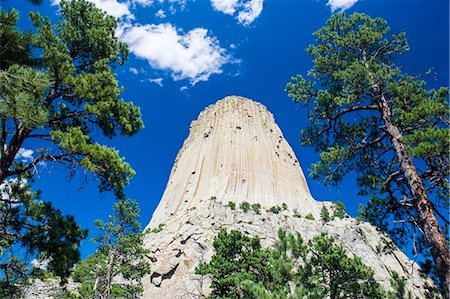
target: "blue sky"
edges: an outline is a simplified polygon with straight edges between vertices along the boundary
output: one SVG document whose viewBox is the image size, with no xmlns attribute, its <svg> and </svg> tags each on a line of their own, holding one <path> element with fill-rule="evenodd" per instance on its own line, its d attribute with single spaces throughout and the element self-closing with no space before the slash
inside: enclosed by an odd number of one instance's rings
<svg viewBox="0 0 450 299">
<path fill-rule="evenodd" d="M 397 61 L 410 74 L 421 74 L 432 68 L 435 74 L 427 79 L 430 87 L 449 86 L 449 4 L 446 0 L 236 0 L 92 0 L 98 6 L 121 20 L 117 35 L 131 47 L 130 59 L 124 66 L 117 68 L 119 82 L 124 87 L 123 98 L 141 107 L 145 129 L 130 138 L 117 138 L 106 143 L 117 148 L 136 171 L 136 175 L 126 190 L 127 196 L 139 201 L 143 227 L 147 224 L 162 195 L 176 155 L 188 133 L 189 125 L 205 107 L 228 95 L 241 95 L 263 103 L 274 115 L 276 121 L 294 150 L 306 175 L 310 166 L 319 157 L 310 148 L 300 147 L 298 132 L 308 124 L 306 109 L 293 104 L 283 90 L 292 75 L 305 74 L 311 67 L 311 59 L 304 50 L 313 40 L 312 33 L 323 25 L 333 12 L 343 10 L 347 13 L 360 12 L 386 19 L 393 33 L 406 30 L 411 50 Z M 105 219 L 110 212 L 114 199 L 110 194 L 100 194 L 94 182 L 85 182 L 81 176 L 76 176 L 70 180 L 62 169 L 47 167 L 40 170 L 35 186 L 43 191 L 43 200 L 50 200 L 65 213 L 73 214 L 81 225 L 90 230 L 90 238 L 96 233 L 93 223 L 93 219 Z M 358 203 L 365 200 L 356 196 L 357 188 L 353 178 L 349 177 L 337 188 L 329 188 L 307 178 L 313 196 L 318 200 L 343 200 L 350 215 L 356 215 Z M 23 0 L 15 1 L 0 2 L 3 7 L 16 7 L 21 12 L 21 28 L 32 28 L 26 16 L 29 10 L 37 10 L 56 21 L 58 5 L 56 1 L 44 0 L 43 6 L 34 6 Z M 95 246 L 84 240 L 82 250 L 83 257 L 93 252 Z"/>
</svg>

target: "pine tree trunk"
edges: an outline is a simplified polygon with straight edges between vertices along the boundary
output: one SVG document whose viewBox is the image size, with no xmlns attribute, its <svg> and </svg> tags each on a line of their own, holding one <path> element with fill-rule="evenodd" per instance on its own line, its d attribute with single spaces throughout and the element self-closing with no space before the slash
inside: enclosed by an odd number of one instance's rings
<svg viewBox="0 0 450 299">
<path fill-rule="evenodd" d="M 405 177 L 413 198 L 414 206 L 417 212 L 419 219 L 418 223 L 426 238 L 434 261 L 438 276 L 444 288 L 446 298 L 450 298 L 450 293 L 449 289 L 450 283 L 450 254 L 446 244 L 445 237 L 439 225 L 433 210 L 432 204 L 429 200 L 421 180 L 418 174 L 411 158 L 407 153 L 407 149 L 402 140 L 402 134 L 399 129 L 394 123 L 391 111 L 386 98 L 381 94 L 379 105 L 381 114 L 385 124 L 386 130 L 389 135 L 401 168 L 401 170 Z"/>
<path fill-rule="evenodd" d="M 15 133 L 10 142 L 7 146 L 7 149 L 3 148 L 3 153 L 0 157 L 0 184 L 3 183 L 6 178 L 10 175 L 9 171 L 12 164 L 14 160 L 26 137 L 30 134 L 31 130 L 21 127 Z M 6 132 L 3 132 L 1 138 L 5 140 L 1 142 L 5 147 L 6 145 Z"/>
<path fill-rule="evenodd" d="M 112 272 L 113 263 L 114 259 L 114 255 L 110 248 L 109 253 L 109 261 L 107 267 L 106 280 L 106 284 L 104 292 L 104 298 L 107 299 L 111 298 L 111 290 Z"/>
</svg>

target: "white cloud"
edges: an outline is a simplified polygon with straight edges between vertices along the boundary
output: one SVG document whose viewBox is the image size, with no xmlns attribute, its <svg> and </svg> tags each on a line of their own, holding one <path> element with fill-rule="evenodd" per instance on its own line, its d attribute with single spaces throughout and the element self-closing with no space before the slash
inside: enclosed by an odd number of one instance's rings
<svg viewBox="0 0 450 299">
<path fill-rule="evenodd" d="M 149 79 L 148 78 L 149 82 L 154 83 L 160 86 L 161 88 L 163 85 L 163 78 L 152 78 L 154 79 Z"/>
<path fill-rule="evenodd" d="M 174 81 L 188 79 L 192 85 L 202 81 L 207 81 L 211 75 L 223 73 L 223 65 L 237 62 L 224 48 L 220 47 L 218 39 L 210 34 L 207 28 L 195 28 L 186 32 L 169 23 L 161 24 L 138 24 L 132 12 L 137 9 L 136 5 L 145 6 L 151 6 L 156 17 L 163 19 L 169 14 L 173 14 L 178 10 L 183 10 L 191 0 L 86 0 L 93 3 L 99 8 L 111 15 L 120 19 L 115 34 L 120 40 L 128 44 L 131 53 L 146 60 L 154 70 L 164 70 Z M 211 0 L 216 10 L 232 14 L 244 25 L 250 24 L 261 12 L 263 0 Z M 128 70 L 135 75 L 148 73 L 131 66 Z M 150 82 L 162 86 L 162 79 L 157 78 Z M 51 0 L 56 6 L 62 0 Z"/>
<path fill-rule="evenodd" d="M 129 70 L 130 72 L 136 75 L 139 73 L 137 69 L 133 67 L 130 67 Z"/>
<path fill-rule="evenodd" d="M 348 9 L 354 5 L 358 0 L 328 0 L 327 6 L 331 6 L 330 7 L 333 13 L 334 12 L 337 10 L 344 11 Z"/>
<path fill-rule="evenodd" d="M 218 74 L 222 73 L 222 66 L 230 61 L 230 57 L 227 53 L 225 49 L 221 48 L 218 41 L 215 37 L 209 36 L 207 29 L 201 28 L 196 28 L 186 33 L 176 29 L 173 25 L 167 23 L 157 25 L 153 24 L 132 26 L 124 27 L 120 39 L 128 44 L 130 51 L 138 57 L 146 59 L 153 68 L 163 70 L 168 70 L 174 80 L 190 79 L 192 86 L 200 81 L 207 81 L 212 74 Z"/>
<path fill-rule="evenodd" d="M 238 22 L 246 26 L 250 25 L 261 13 L 263 8 L 263 4 L 264 0 L 210 0 L 213 8 L 217 11 L 230 15 L 235 15 L 237 11 L 237 16 L 235 16 Z"/>
<path fill-rule="evenodd" d="M 47 270 L 48 265 L 50 261 L 50 259 L 38 260 L 40 259 L 33 259 L 31 262 L 32 267 L 35 268 L 41 269 L 43 270 Z"/>
<path fill-rule="evenodd" d="M 239 1 L 237 0 L 211 0 L 211 4 L 215 10 L 222 12 L 229 15 L 233 15 L 235 12 L 239 4 Z"/>
<path fill-rule="evenodd" d="M 187 91 L 188 89 L 188 87 L 186 86 L 182 86 L 180 89 L 181 92 Z"/>
<path fill-rule="evenodd" d="M 163 11 L 165 10 L 159 9 L 155 15 L 156 17 L 161 18 L 165 18 L 166 16 L 165 12 Z"/>
<path fill-rule="evenodd" d="M 130 16 L 131 14 L 127 3 L 121 3 L 116 0 L 88 0 L 94 3 L 97 7 L 107 12 L 108 14 L 117 18 L 120 18 L 124 16 Z"/>
<path fill-rule="evenodd" d="M 139 4 L 144 7 L 153 5 L 153 2 L 155 1 L 151 0 L 135 0 L 133 1 Z"/>
<path fill-rule="evenodd" d="M 119 2 L 116 0 L 87 0 L 93 3 L 99 8 L 103 10 L 110 15 L 114 17 L 119 18 L 126 16 L 131 17 L 133 16 L 130 11 L 129 8 L 129 2 L 125 3 L 121 2 Z M 52 0 L 51 3 L 53 5 L 59 5 L 60 1 L 61 0 Z M 136 0 L 139 1 L 146 1 L 144 0 Z"/>
<path fill-rule="evenodd" d="M 33 150 L 22 148 L 20 148 L 17 153 L 15 157 L 15 159 L 21 159 L 22 162 L 25 162 L 29 161 L 33 159 Z"/>
<path fill-rule="evenodd" d="M 253 22 L 260 14 L 262 12 L 263 6 L 263 0 L 254 0 L 246 2 L 243 6 L 243 10 L 239 12 L 237 18 L 240 23 L 247 26 Z"/>
<path fill-rule="evenodd" d="M 150 6 L 154 7 L 159 5 L 163 7 L 168 10 L 170 14 L 175 14 L 177 11 L 177 9 L 183 11 L 187 5 L 188 0 L 156 0 L 158 1 L 152 0 L 128 0 L 134 3 L 136 3 L 144 7 Z M 157 18 L 158 17 L 163 14 L 165 18 L 165 11 L 161 9 L 156 13 Z"/>
<path fill-rule="evenodd" d="M 19 187 L 21 188 L 25 186 L 28 180 L 24 179 L 12 178 L 13 179 L 9 179 L 2 181 L 4 182 L 0 184 L 0 195 L 3 200 L 7 200 L 13 202 L 12 205 L 15 206 L 19 204 L 20 204 L 21 200 L 20 198 L 11 197 L 11 194 L 13 194 L 13 189 Z"/>
</svg>

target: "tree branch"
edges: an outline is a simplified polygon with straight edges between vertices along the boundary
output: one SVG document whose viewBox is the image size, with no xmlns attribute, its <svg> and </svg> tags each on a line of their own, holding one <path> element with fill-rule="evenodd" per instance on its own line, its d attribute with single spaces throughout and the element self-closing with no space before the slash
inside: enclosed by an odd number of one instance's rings
<svg viewBox="0 0 450 299">
<path fill-rule="evenodd" d="M 334 176 L 344 164 L 352 158 L 353 158 L 356 153 L 360 150 L 364 149 L 382 141 L 383 139 L 387 137 L 387 133 L 383 133 L 382 135 L 368 143 L 363 139 L 361 143 L 356 146 L 352 148 L 348 156 L 339 163 L 334 169 L 331 174 L 326 176 L 324 179 L 326 181 L 334 177 Z"/>
<path fill-rule="evenodd" d="M 35 159 L 23 168 L 8 172 L 8 176 L 18 175 L 24 173 L 34 167 L 40 162 L 46 160 L 51 160 L 56 161 L 61 160 L 65 160 L 64 158 L 68 156 L 73 155 L 73 153 L 67 153 L 55 156 L 51 155 L 47 153 L 44 154 Z"/>
<path fill-rule="evenodd" d="M 349 113 L 357 111 L 366 110 L 379 111 L 379 107 L 376 105 L 361 105 L 359 106 L 354 106 L 350 108 L 340 111 L 340 112 L 333 116 L 330 116 L 330 120 L 331 119 L 335 120 L 344 115 Z"/>
</svg>

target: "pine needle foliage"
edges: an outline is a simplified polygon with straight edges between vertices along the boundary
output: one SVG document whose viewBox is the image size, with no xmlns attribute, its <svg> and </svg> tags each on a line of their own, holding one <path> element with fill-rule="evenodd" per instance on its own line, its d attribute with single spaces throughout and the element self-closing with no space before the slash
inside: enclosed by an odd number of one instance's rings
<svg viewBox="0 0 450 299">
<path fill-rule="evenodd" d="M 270 248 L 262 248 L 258 237 L 249 237 L 236 230 L 227 231 L 223 228 L 212 242 L 215 252 L 210 262 L 200 264 L 196 270 L 196 274 L 207 275 L 212 279 L 212 291 L 211 298 L 264 298 L 268 299 L 299 298 L 384 298 L 388 295 L 373 278 L 373 270 L 367 266 L 357 257 L 349 257 L 344 249 L 335 243 L 333 239 L 325 235 L 319 235 L 307 242 L 298 234 L 291 234 L 282 229 L 278 231 L 279 240 Z"/>
<path fill-rule="evenodd" d="M 97 251 L 76 266 L 72 276 L 73 280 L 81 284 L 77 291 L 73 293 L 68 293 L 67 296 L 73 298 L 100 298 L 104 299 L 115 298 L 141 298 L 143 290 L 142 283 L 142 279 L 145 275 L 150 273 L 150 267 L 146 255 L 149 251 L 143 247 L 143 236 L 139 221 L 139 208 L 137 203 L 132 200 L 122 200 L 114 204 L 114 214 L 110 216 L 107 222 L 96 220 L 95 223 L 98 229 L 102 232 L 94 241 L 100 245 Z"/>
<path fill-rule="evenodd" d="M 322 206 L 321 210 L 320 215 L 321 218 L 324 223 L 330 222 L 332 219 L 328 210 L 325 206 L 326 205 Z"/>
<path fill-rule="evenodd" d="M 331 185 L 339 184 L 347 173 L 356 173 L 359 194 L 371 198 L 361 213 L 363 217 L 390 234 L 398 245 L 428 251 L 433 258 L 436 271 L 443 285 L 450 286 L 450 256 L 443 231 L 444 224 L 448 224 L 448 186 L 450 139 L 448 100 L 449 88 L 428 89 L 420 76 L 412 76 L 405 73 L 403 68 L 395 63 L 397 58 L 409 50 L 405 31 L 392 35 L 385 20 L 357 13 L 347 16 L 343 13 L 336 13 L 328 20 L 326 25 L 314 33 L 315 42 L 306 49 L 313 59 L 313 67 L 306 78 L 300 75 L 295 77 L 287 84 L 286 91 L 293 101 L 309 107 L 310 125 L 301 132 L 302 145 L 313 147 L 320 155 L 320 160 L 311 167 L 311 177 Z M 411 240 L 427 240 L 422 243 L 410 244 Z"/>
<path fill-rule="evenodd" d="M 127 46 L 114 36 L 118 20 L 99 9 L 91 1 L 82 0 L 64 1 L 60 2 L 59 21 L 55 24 L 38 13 L 30 13 L 30 18 L 34 26 L 34 31 L 22 31 L 16 26 L 19 16 L 16 10 L 0 10 L 0 217 L 0 285 L 5 292 L 20 284 L 27 283 L 35 272 L 29 261 L 36 258 L 49 261 L 48 268 L 64 280 L 73 264 L 79 260 L 78 246 L 87 233 L 79 227 L 71 216 L 64 216 L 49 203 L 40 200 L 40 192 L 33 189 L 33 180 L 42 169 L 42 165 L 61 167 L 71 176 L 78 173 L 97 182 L 101 191 L 112 191 L 120 200 L 125 198 L 123 189 L 134 175 L 133 170 L 115 148 L 101 144 L 99 140 L 110 139 L 118 135 L 131 136 L 143 128 L 139 108 L 120 97 L 122 90 L 118 83 L 113 69 L 126 61 L 128 53 Z M 20 153 L 25 150 L 32 152 L 25 158 L 20 158 Z"/>
</svg>

